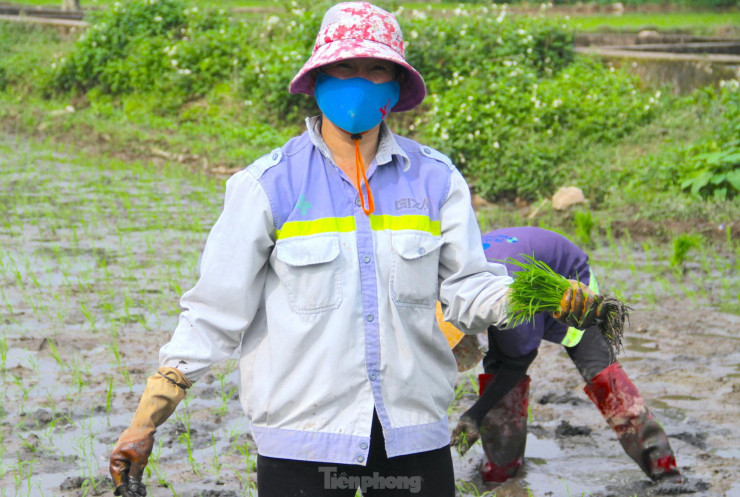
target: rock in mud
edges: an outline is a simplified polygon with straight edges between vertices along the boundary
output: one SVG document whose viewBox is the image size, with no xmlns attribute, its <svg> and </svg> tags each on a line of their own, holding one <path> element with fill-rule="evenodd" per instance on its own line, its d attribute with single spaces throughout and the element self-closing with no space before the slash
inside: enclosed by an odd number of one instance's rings
<svg viewBox="0 0 740 497">
<path fill-rule="evenodd" d="M 706 449 L 706 433 L 695 433 L 683 432 L 677 434 L 669 435 L 669 437 L 681 440 L 691 445 L 700 449 Z"/>
<path fill-rule="evenodd" d="M 669 481 L 657 482 L 654 488 L 649 491 L 648 496 L 679 495 L 691 494 L 699 492 L 703 492 L 709 489 L 710 485 L 700 479 L 695 480 L 690 480 L 679 483 Z"/>
<path fill-rule="evenodd" d="M 33 415 L 33 419 L 42 427 L 49 424 L 53 420 L 53 416 L 52 412 L 48 409 L 41 408 L 35 411 Z"/>
<path fill-rule="evenodd" d="M 552 197 L 552 205 L 555 210 L 564 210 L 576 204 L 587 202 L 582 190 L 580 188 L 573 186 L 566 186 L 558 189 Z"/>
<path fill-rule="evenodd" d="M 584 426 L 575 426 L 571 425 L 568 421 L 564 420 L 559 424 L 555 431 L 556 437 L 561 438 L 565 437 L 580 436 L 586 436 L 590 435 L 592 431 L 590 427 Z"/>
<path fill-rule="evenodd" d="M 569 404 L 575 406 L 581 404 L 588 404 L 589 402 L 582 398 L 576 396 L 569 393 L 561 394 L 551 392 L 546 394 L 539 398 L 538 403 L 542 405 L 553 404 Z"/>
<path fill-rule="evenodd" d="M 80 489 L 84 487 L 92 487 L 92 494 L 96 495 L 100 495 L 104 493 L 108 493 L 113 487 L 113 483 L 111 477 L 96 477 L 91 480 L 89 477 L 74 476 L 76 477 L 67 477 L 60 485 L 60 490 L 67 490 L 65 491 Z"/>
</svg>

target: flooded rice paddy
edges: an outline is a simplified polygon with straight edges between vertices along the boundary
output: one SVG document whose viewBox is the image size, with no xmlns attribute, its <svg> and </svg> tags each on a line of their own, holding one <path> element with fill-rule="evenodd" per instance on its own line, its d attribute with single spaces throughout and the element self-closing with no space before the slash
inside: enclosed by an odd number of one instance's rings
<svg viewBox="0 0 740 497">
<path fill-rule="evenodd" d="M 108 455 L 121 431 L 128 425 L 148 375 L 156 369 L 158 348 L 168 339 L 177 322 L 179 295 L 196 281 L 199 256 L 208 231 L 220 211 L 224 182 L 183 168 L 121 162 L 111 159 L 93 163 L 73 152 L 4 135 L 0 140 L 0 353 L 0 496 L 73 496 L 109 494 Z M 603 290 L 619 296 L 634 308 L 620 361 L 666 430 L 682 471 L 690 478 L 688 484 L 671 487 L 652 484 L 623 452 L 610 428 L 582 391 L 583 381 L 560 347 L 545 343 L 530 371 L 532 379 L 526 461 L 519 476 L 497 487 L 485 486 L 478 475 L 484 455 L 479 444 L 454 461 L 459 495 L 544 496 L 740 495 L 740 276 L 740 246 L 730 238 L 720 246 L 695 248 L 678 270 L 670 265 L 671 247 L 624 239 L 603 241 L 591 254 Z M 255 447 L 237 399 L 235 361 L 226 361 L 198 382 L 173 416 L 157 433 L 154 453 L 146 475 L 150 496 L 255 496 Z M 476 370 L 458 376 L 458 400 L 450 412 L 450 426 L 475 398 L 471 382 Z"/>
</svg>

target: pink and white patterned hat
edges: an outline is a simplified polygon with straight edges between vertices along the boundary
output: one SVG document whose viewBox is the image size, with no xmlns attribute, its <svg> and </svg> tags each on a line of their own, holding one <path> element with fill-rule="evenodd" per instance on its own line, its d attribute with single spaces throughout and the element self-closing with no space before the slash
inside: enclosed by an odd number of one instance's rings
<svg viewBox="0 0 740 497">
<path fill-rule="evenodd" d="M 352 58 L 376 58 L 392 61 L 405 71 L 405 75 L 400 81 L 400 99 L 391 110 L 395 112 L 411 110 L 421 103 L 426 94 L 425 82 L 419 72 L 406 62 L 404 52 L 404 43 L 400 27 L 394 16 L 388 12 L 366 2 L 348 2 L 337 4 L 329 9 L 324 16 L 311 56 L 291 82 L 290 93 L 301 93 L 313 96 L 314 78 L 312 71 L 326 64 Z"/>
</svg>

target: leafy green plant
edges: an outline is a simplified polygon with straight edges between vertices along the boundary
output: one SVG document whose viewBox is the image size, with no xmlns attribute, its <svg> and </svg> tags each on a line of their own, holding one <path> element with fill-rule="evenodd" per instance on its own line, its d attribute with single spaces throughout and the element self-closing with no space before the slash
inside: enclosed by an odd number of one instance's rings
<svg viewBox="0 0 740 497">
<path fill-rule="evenodd" d="M 694 171 L 692 176 L 681 183 L 681 187 L 690 190 L 692 194 L 704 197 L 714 197 L 722 200 L 734 198 L 740 191 L 740 139 L 737 139 L 738 145 L 730 148 L 714 152 L 699 153 L 693 157 L 693 165 Z M 740 137 L 740 123 L 736 130 Z"/>
<path fill-rule="evenodd" d="M 217 83 L 235 75 L 247 61 L 250 32 L 245 25 L 230 18 L 225 10 L 190 8 L 181 0 L 133 0 L 123 4 L 117 3 L 93 18 L 93 23 L 81 37 L 72 53 L 60 60 L 50 83 L 53 89 L 86 91 L 96 88 L 104 93 L 119 94 L 135 92 L 154 93 L 167 97 L 168 101 L 178 106 L 187 99 L 204 94 Z"/>
<path fill-rule="evenodd" d="M 722 85 L 719 98 L 718 105 L 724 118 L 718 120 L 716 129 L 710 138 L 693 146 L 689 149 L 688 166 L 684 173 L 684 178 L 681 182 L 681 188 L 689 191 L 694 195 L 706 198 L 712 197 L 721 200 L 732 199 L 740 193 L 740 84 L 736 81 L 727 81 Z"/>
<path fill-rule="evenodd" d="M 559 185 L 572 180 L 573 173 L 558 166 L 588 143 L 613 142 L 651 119 L 658 102 L 649 103 L 652 96 L 640 91 L 638 80 L 624 71 L 606 67 L 594 61 L 580 59 L 550 74 L 541 74 L 536 67 L 515 57 L 492 60 L 484 67 L 466 74 L 459 72 L 436 91 L 430 82 L 429 111 L 414 122 L 424 140 L 448 154 L 464 172 L 478 193 L 487 198 L 515 198 L 535 199 Z"/>
</svg>

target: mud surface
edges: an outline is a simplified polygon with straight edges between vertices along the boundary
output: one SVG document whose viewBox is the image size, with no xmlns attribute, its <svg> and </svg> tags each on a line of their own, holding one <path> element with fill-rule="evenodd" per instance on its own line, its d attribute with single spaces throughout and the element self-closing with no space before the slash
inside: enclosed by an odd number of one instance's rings
<svg viewBox="0 0 740 497">
<path fill-rule="evenodd" d="M 109 494 L 108 455 L 121 431 L 128 425 L 146 379 L 156 368 L 158 350 L 176 325 L 179 294 L 195 282 L 198 256 L 222 201 L 222 183 L 199 175 L 141 165 L 91 164 L 71 154 L 52 153 L 40 146 L 6 136 L 0 139 L 0 247 L 0 496 L 73 496 Z M 740 319 L 738 315 L 738 248 L 730 241 L 726 246 L 689 256 L 681 273 L 667 267 L 668 250 L 642 243 L 605 243 L 591 252 L 602 290 L 613 289 L 634 308 L 620 361 L 665 429 L 688 484 L 673 486 L 652 484 L 622 450 L 610 428 L 582 391 L 583 381 L 561 347 L 545 343 L 531 370 L 531 416 L 525 464 L 517 477 L 497 487 L 485 487 L 478 474 L 484 455 L 478 444 L 463 457 L 453 456 L 460 495 L 535 496 L 644 496 L 661 495 L 740 496 Z M 146 476 L 150 496 L 221 496 L 254 495 L 256 450 L 237 400 L 234 362 L 220 365 L 196 385 L 173 417 L 157 432 L 154 457 Z M 450 414 L 450 428 L 474 398 L 468 372 L 459 375 L 461 397 Z"/>
</svg>

